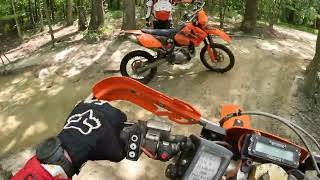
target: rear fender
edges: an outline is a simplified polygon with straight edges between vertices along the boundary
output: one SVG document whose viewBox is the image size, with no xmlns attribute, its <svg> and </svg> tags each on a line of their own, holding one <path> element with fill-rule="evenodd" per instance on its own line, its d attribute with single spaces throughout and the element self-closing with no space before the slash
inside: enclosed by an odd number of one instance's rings
<svg viewBox="0 0 320 180">
<path fill-rule="evenodd" d="M 195 124 L 200 122 L 201 114 L 194 107 L 187 103 L 178 99 L 172 98 L 165 95 L 141 83 L 130 78 L 124 77 L 111 77 L 103 80 L 94 85 L 92 90 L 93 94 L 96 99 L 109 101 L 122 100 L 128 101 L 133 103 L 149 111 L 158 116 L 163 116 L 177 123 L 182 124 Z"/>
<path fill-rule="evenodd" d="M 137 37 L 138 36 L 142 34 L 144 33 L 140 30 L 121 30 L 120 32 L 120 36 L 122 36 L 129 39 L 129 41 L 139 44 L 139 40 L 138 42 Z"/>
<path fill-rule="evenodd" d="M 251 128 L 251 124 L 250 117 L 247 115 L 241 115 L 243 116 L 239 116 L 231 118 L 225 121 L 222 121 L 222 120 L 219 122 L 222 127 L 226 129 L 228 129 L 232 128 L 236 126 L 246 128 Z M 222 119 L 228 115 L 239 111 L 239 110 L 242 111 L 244 110 L 240 107 L 236 105 L 221 105 L 220 108 L 220 119 Z"/>
<path fill-rule="evenodd" d="M 217 29 L 206 29 L 205 32 L 210 35 L 213 35 L 218 36 L 226 42 L 229 43 L 231 43 L 231 39 L 229 35 L 227 35 L 224 31 Z"/>
<path fill-rule="evenodd" d="M 124 35 L 125 36 L 132 42 L 137 43 L 147 48 L 160 48 L 162 47 L 162 43 L 157 39 L 153 36 L 149 34 L 144 33 L 140 30 L 122 30 L 120 33 L 120 35 Z"/>
</svg>

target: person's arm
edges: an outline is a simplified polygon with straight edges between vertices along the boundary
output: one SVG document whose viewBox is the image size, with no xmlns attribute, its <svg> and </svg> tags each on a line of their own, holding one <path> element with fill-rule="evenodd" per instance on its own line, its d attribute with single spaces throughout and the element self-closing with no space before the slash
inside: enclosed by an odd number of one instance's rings
<svg viewBox="0 0 320 180">
<path fill-rule="evenodd" d="M 36 151 L 36 155 L 32 157 L 16 175 L 12 177 L 12 180 L 30 179 L 45 180 L 64 180 L 71 179 L 74 174 L 77 174 L 84 163 L 89 160 L 109 160 L 115 162 L 119 162 L 125 157 L 124 144 L 120 138 L 120 133 L 124 126 L 124 121 L 126 121 L 126 115 L 121 111 L 102 101 L 91 101 L 89 102 L 80 102 L 73 110 L 70 114 L 62 130 L 57 137 L 51 137 L 38 145 Z"/>
<path fill-rule="evenodd" d="M 61 174 L 62 175 L 56 174 L 59 173 L 64 173 L 63 170 L 58 167 L 56 167 L 52 166 L 52 169 L 50 173 L 41 163 L 36 156 L 34 156 L 30 159 L 29 159 L 22 169 L 21 169 L 10 179 L 13 180 L 23 180 L 21 179 L 30 180 L 34 179 L 39 180 L 70 180 L 71 178 L 66 177 Z"/>
</svg>

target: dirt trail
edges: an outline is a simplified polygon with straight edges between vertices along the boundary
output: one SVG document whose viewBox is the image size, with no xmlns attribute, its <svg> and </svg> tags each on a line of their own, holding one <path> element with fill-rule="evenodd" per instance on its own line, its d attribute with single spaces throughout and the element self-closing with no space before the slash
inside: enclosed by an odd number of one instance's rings
<svg viewBox="0 0 320 180">
<path fill-rule="evenodd" d="M 0 164 L 9 169 L 17 170 L 32 153 L 32 149 L 21 151 L 23 149 L 34 146 L 40 141 L 47 137 L 58 133 L 62 126 L 66 117 L 76 102 L 84 98 L 89 94 L 91 86 L 98 80 L 119 73 L 111 73 L 107 70 L 117 70 L 121 59 L 128 51 L 137 48 L 129 42 L 121 43 L 112 43 L 106 41 L 96 44 L 77 43 L 53 50 L 43 51 L 20 62 L 15 66 L 19 69 L 12 74 L 0 77 L 0 107 L 1 111 L 0 118 L 0 155 L 1 153 Z M 248 38 L 235 39 L 230 47 L 236 56 L 236 65 L 230 72 L 223 74 L 214 73 L 207 71 L 197 58 L 187 65 L 170 67 L 165 65 L 160 68 L 156 78 L 149 83 L 150 86 L 162 92 L 189 102 L 199 109 L 203 116 L 212 119 L 216 116 L 218 105 L 225 103 L 237 104 L 248 110 L 261 110 L 279 114 L 283 116 L 289 116 L 291 108 L 290 103 L 295 93 L 294 83 L 297 75 L 301 77 L 307 63 L 311 60 L 314 54 L 316 35 L 280 28 L 281 32 L 295 34 L 300 38 L 294 38 L 279 40 L 268 40 Z M 165 164 L 142 157 L 138 162 L 129 162 L 125 160 L 118 164 L 103 161 L 89 162 L 83 169 L 77 179 L 104 179 L 112 175 L 117 179 L 164 179 Z M 154 118 L 151 114 L 132 105 L 117 101 L 114 105 L 123 109 L 131 120 Z M 255 127 L 277 131 L 281 130 L 282 134 L 290 134 L 273 124 L 255 121 Z M 200 130 L 195 126 L 175 126 L 174 132 L 188 134 Z"/>
</svg>

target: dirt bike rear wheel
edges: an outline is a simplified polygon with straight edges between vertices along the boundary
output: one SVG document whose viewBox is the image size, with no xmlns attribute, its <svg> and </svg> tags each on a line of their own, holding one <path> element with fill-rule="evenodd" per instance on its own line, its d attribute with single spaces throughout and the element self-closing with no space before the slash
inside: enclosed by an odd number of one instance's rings
<svg viewBox="0 0 320 180">
<path fill-rule="evenodd" d="M 200 56 L 201 61 L 204 65 L 206 67 L 210 70 L 215 72 L 222 73 L 226 72 L 232 69 L 235 63 L 235 59 L 233 54 L 230 49 L 225 46 L 221 44 L 214 44 L 210 46 L 212 47 L 214 54 L 215 52 L 216 60 L 218 62 L 212 62 L 209 55 L 208 54 L 207 47 L 208 45 L 205 46 L 201 49 Z M 224 57 L 223 53 L 225 53 L 227 56 L 229 60 L 225 66 L 221 67 L 216 67 L 219 65 L 223 62 L 225 57 Z"/>
<path fill-rule="evenodd" d="M 136 69 L 140 67 L 138 66 L 142 66 L 146 63 L 151 63 L 155 61 L 155 58 L 149 53 L 145 51 L 140 50 L 136 50 L 129 53 L 122 59 L 120 66 L 120 71 L 123 77 L 124 76 L 129 77 L 138 81 L 145 84 L 149 82 L 155 75 L 157 71 L 157 67 L 153 68 L 141 73 L 136 72 Z M 133 72 L 134 73 L 130 75 L 130 73 L 128 72 L 128 64 Z M 133 60 L 132 64 L 130 64 L 130 60 L 131 61 Z"/>
</svg>

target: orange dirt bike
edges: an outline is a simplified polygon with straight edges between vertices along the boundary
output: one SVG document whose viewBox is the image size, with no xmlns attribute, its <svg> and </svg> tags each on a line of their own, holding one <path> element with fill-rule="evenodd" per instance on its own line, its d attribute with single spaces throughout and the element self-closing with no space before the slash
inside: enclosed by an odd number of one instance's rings
<svg viewBox="0 0 320 180">
<path fill-rule="evenodd" d="M 222 73 L 229 71 L 234 65 L 235 61 L 233 53 L 225 45 L 219 44 L 214 42 L 214 36 L 218 36 L 228 43 L 231 43 L 231 38 L 224 32 L 218 29 L 210 28 L 207 25 L 208 18 L 203 9 L 205 2 L 201 1 L 193 1 L 193 11 L 185 15 L 183 20 L 175 29 L 148 29 L 136 30 L 122 31 L 121 34 L 129 35 L 129 39 L 148 49 L 149 49 L 157 53 L 153 55 L 146 51 L 142 50 L 138 50 L 130 52 L 122 59 L 120 67 L 121 74 L 124 76 L 130 77 L 143 83 L 147 83 L 155 76 L 158 66 L 166 62 L 173 64 L 181 65 L 187 63 L 195 56 L 196 52 L 195 47 L 198 47 L 203 41 L 205 46 L 201 49 L 200 58 L 203 64 L 211 71 Z"/>
<path fill-rule="evenodd" d="M 126 145 L 127 159 L 137 161 L 142 153 L 153 159 L 165 162 L 172 161 L 167 167 L 165 174 L 169 179 L 216 180 L 226 179 L 231 180 L 242 180 L 246 179 L 253 180 L 296 180 L 309 179 L 305 176 L 305 172 L 309 170 L 316 170 L 319 178 L 320 156 L 311 151 L 310 142 L 316 147 L 320 149 L 320 145 L 315 139 L 299 126 L 290 121 L 275 115 L 269 113 L 253 111 L 243 111 L 243 109 L 235 105 L 222 105 L 220 112 L 220 121 L 213 122 L 204 118 L 199 111 L 189 104 L 183 101 L 167 96 L 132 79 L 125 77 L 113 77 L 102 80 L 93 87 L 93 92 L 89 99 L 95 98 L 108 101 L 123 100 L 131 102 L 153 113 L 158 116 L 166 118 L 176 123 L 184 125 L 196 125 L 201 126 L 201 130 L 200 134 L 182 135 L 174 135 L 171 131 L 171 124 L 163 121 L 151 120 L 134 122 L 127 122 L 125 127 L 121 133 L 121 138 Z M 298 145 L 288 140 L 252 127 L 249 115 L 253 115 L 269 117 L 279 121 L 291 128 L 300 138 L 305 146 Z M 309 143 L 306 141 L 305 136 L 310 139 Z"/>
</svg>

